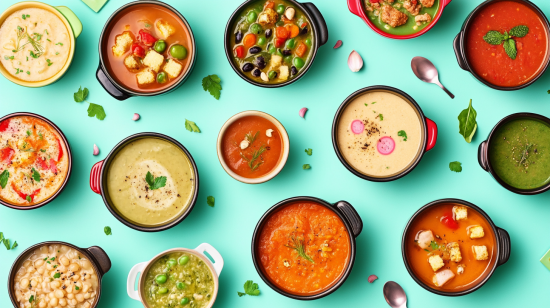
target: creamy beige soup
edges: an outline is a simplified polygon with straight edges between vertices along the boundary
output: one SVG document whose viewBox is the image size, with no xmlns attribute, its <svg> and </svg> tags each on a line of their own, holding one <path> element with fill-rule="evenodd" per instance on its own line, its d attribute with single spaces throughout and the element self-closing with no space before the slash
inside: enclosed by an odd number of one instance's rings
<svg viewBox="0 0 550 308">
<path fill-rule="evenodd" d="M 23 261 L 22 265 L 18 270 L 12 283 L 16 299 L 19 308 L 73 307 L 78 308 L 91 308 L 98 298 L 98 277 L 90 261 L 78 251 L 65 245 L 57 244 L 55 245 L 45 245 L 36 249 Z"/>
<path fill-rule="evenodd" d="M 108 193 L 112 202 L 116 208 L 125 218 L 142 225 L 152 226 L 165 224 L 179 216 L 186 210 L 192 198 L 195 187 L 195 177 L 190 160 L 182 150 L 170 142 L 161 139 L 149 137 L 137 140 L 128 144 L 116 154 L 109 168 L 107 176 L 107 183 Z M 146 179 L 148 171 L 154 177 L 166 177 L 165 187 L 152 190 Z"/>
<path fill-rule="evenodd" d="M 55 75 L 65 66 L 71 50 L 71 40 L 68 30 L 62 21 L 54 14 L 46 10 L 38 8 L 27 8 L 15 12 L 6 19 L 0 27 L 0 62 L 11 75 L 24 81 L 35 82 L 45 80 Z"/>
<path fill-rule="evenodd" d="M 389 92 L 381 91 L 372 91 L 359 96 L 349 103 L 341 115 L 337 130 L 338 146 L 345 160 L 355 169 L 359 172 L 369 176 L 382 177 L 388 176 L 398 173 L 409 166 L 418 154 L 422 140 L 422 129 L 419 116 L 413 107 L 401 97 Z"/>
</svg>

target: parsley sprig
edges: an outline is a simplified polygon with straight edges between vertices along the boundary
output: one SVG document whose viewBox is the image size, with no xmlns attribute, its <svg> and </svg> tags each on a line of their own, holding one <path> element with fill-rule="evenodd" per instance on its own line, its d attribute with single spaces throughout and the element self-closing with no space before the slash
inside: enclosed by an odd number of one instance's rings
<svg viewBox="0 0 550 308">
<path fill-rule="evenodd" d="M 88 102 L 89 106 L 87 111 L 89 117 L 95 117 L 100 120 L 104 120 L 106 116 L 106 114 L 103 107 L 100 105 Z M 86 99 L 90 91 L 86 88 L 82 89 L 80 86 L 78 91 L 74 93 L 74 101 L 78 103 L 86 101 L 87 103 Z"/>
<path fill-rule="evenodd" d="M 146 181 L 149 186 L 149 189 L 154 190 L 164 187 L 166 184 L 167 178 L 168 177 L 164 176 L 155 177 L 148 171 L 146 175 Z"/>
<path fill-rule="evenodd" d="M 221 80 L 218 76 L 214 74 L 215 75 L 210 75 L 203 78 L 202 81 L 202 86 L 204 90 L 204 91 L 208 91 L 212 96 L 218 100 L 219 100 L 222 88 L 221 84 Z"/>
<path fill-rule="evenodd" d="M 255 283 L 251 280 L 249 280 L 245 282 L 244 287 L 244 291 L 246 292 L 238 292 L 238 296 L 241 297 L 245 295 L 256 296 L 260 295 L 260 291 L 257 283 Z"/>
</svg>

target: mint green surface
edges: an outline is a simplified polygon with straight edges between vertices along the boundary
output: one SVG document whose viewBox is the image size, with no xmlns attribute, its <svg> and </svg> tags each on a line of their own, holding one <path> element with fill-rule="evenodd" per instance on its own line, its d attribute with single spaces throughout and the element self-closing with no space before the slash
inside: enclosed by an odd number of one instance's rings
<svg viewBox="0 0 550 308">
<path fill-rule="evenodd" d="M 83 247 L 99 245 L 110 255 L 114 267 L 104 277 L 100 308 L 139 308 L 141 304 L 126 295 L 126 278 L 131 267 L 169 248 L 182 247 L 194 248 L 204 241 L 212 244 L 224 257 L 225 265 L 220 278 L 220 290 L 215 308 L 279 308 L 388 307 L 382 295 L 383 284 L 390 279 L 400 283 L 409 296 L 409 308 L 439 305 L 446 307 L 547 307 L 550 272 L 540 265 L 539 259 L 550 247 L 550 215 L 549 194 L 522 196 L 507 191 L 478 166 L 477 148 L 500 118 L 516 112 L 532 112 L 550 116 L 550 71 L 529 88 L 513 92 L 500 92 L 486 87 L 458 67 L 451 44 L 467 15 L 480 1 L 455 0 L 446 9 L 440 22 L 425 35 L 410 41 L 389 40 L 376 34 L 361 20 L 348 11 L 345 1 L 324 0 L 315 2 L 327 21 L 330 34 L 329 42 L 319 50 L 312 68 L 299 82 L 281 89 L 265 89 L 250 85 L 233 72 L 223 51 L 223 36 L 227 19 L 240 3 L 236 0 L 214 1 L 168 0 L 185 15 L 193 28 L 199 53 L 195 69 L 187 82 L 176 91 L 165 96 L 149 98 L 133 98 L 120 102 L 110 97 L 95 79 L 98 60 L 98 37 L 106 19 L 126 1 L 112 0 L 97 15 L 81 1 L 47 0 L 53 5 L 68 5 L 82 21 L 84 30 L 78 40 L 75 58 L 71 68 L 61 80 L 45 88 L 29 89 L 18 86 L 0 77 L 0 115 L 18 111 L 30 111 L 46 116 L 59 126 L 69 139 L 74 159 L 73 173 L 67 188 L 54 202 L 34 211 L 17 211 L 0 206 L 0 229 L 6 237 L 20 244 L 13 252 L 0 248 L 0 308 L 11 307 L 6 288 L 7 275 L 13 260 L 27 247 L 41 241 L 62 240 Z M 304 302 L 288 299 L 271 290 L 259 277 L 252 263 L 250 251 L 251 236 L 257 221 L 268 208 L 283 199 L 301 195 L 311 195 L 333 202 L 343 199 L 354 205 L 364 221 L 363 233 L 357 238 L 358 250 L 354 269 L 346 283 L 336 292 L 320 301 Z M 158 233 L 141 233 L 124 226 L 107 211 L 100 196 L 90 190 L 88 177 L 92 165 L 105 157 L 115 144 L 129 135 L 145 131 L 164 133 L 178 139 L 192 154 L 198 165 L 200 177 L 199 202 L 187 220 L 172 229 Z M 485 210 L 497 225 L 510 232 L 513 252 L 508 263 L 498 269 L 486 285 L 472 294 L 457 298 L 444 298 L 428 292 L 416 284 L 406 271 L 401 255 L 401 235 L 406 222 L 419 207 L 439 198 L 460 198 L 472 202 Z M 376 84 L 390 85 L 402 89 L 416 99 L 426 115 L 439 125 L 439 137 L 436 147 L 425 155 L 418 167 L 404 178 L 390 183 L 373 183 L 357 178 L 341 165 L 333 150 L 330 135 L 333 116 L 343 100 L 357 89 Z M 292 146 L 287 164 L 278 176 L 266 184 L 248 185 L 236 181 L 226 174 L 216 158 L 216 139 L 220 128 L 229 117 L 241 111 L 255 109 L 272 114 L 286 126 Z M 410 70 L 410 61 L 415 55 L 430 58 L 440 71 L 442 82 L 457 96 L 453 101 L 437 86 L 419 81 Z M 471 98 L 478 113 L 478 131 L 470 145 L 459 135 L 457 117 Z M 107 116 L 103 122 L 87 116 L 88 103 L 74 103 L 72 94 L 82 85 L 90 90 L 89 101 L 104 106 Z M 219 74 L 223 89 L 219 102 L 202 90 L 201 79 L 210 74 Z M 359 51 L 366 65 L 359 73 L 352 73 L 347 66 L 347 57 L 352 50 Z M 259 282 L 260 297 L 237 297 L 247 279 Z M 203 133 L 189 133 L 184 127 L 185 118 L 196 122 Z M 462 161 L 463 171 L 457 174 L 447 169 L 450 161 Z M 550 15 L 550 1 L 535 0 L 543 11 Z M 205 203 L 208 195 L 216 196 L 214 209 Z M 297 116 L 301 107 L 309 107 L 305 120 Z M 0 6 L 2 11 L 16 1 L 2 0 Z M 380 278 L 370 285 L 366 277 L 374 273 Z M 99 157 L 92 156 L 94 142 L 101 150 Z M 105 226 L 111 226 L 113 235 L 107 236 L 102 232 Z M 341 49 L 331 49 L 338 39 L 344 41 Z M 131 120 L 135 111 L 143 116 L 137 123 Z M 314 149 L 311 157 L 304 153 L 305 147 Z M 311 164 L 312 170 L 302 170 L 304 163 Z"/>
</svg>

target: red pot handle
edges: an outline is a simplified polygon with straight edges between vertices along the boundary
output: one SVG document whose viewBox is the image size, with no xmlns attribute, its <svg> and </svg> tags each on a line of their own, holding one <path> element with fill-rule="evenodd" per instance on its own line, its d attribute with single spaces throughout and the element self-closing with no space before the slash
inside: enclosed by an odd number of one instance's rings
<svg viewBox="0 0 550 308">
<path fill-rule="evenodd" d="M 361 17 L 361 13 L 362 9 L 361 4 L 361 0 L 347 0 L 349 11 L 354 14 L 360 17 Z"/>
<path fill-rule="evenodd" d="M 442 4 L 444 8 L 445 7 L 453 0 L 442 0 Z"/>
<path fill-rule="evenodd" d="M 92 168 L 90 174 L 90 186 L 91 190 L 98 194 L 101 194 L 100 181 L 101 170 L 104 162 L 104 160 L 97 162 Z"/>
<path fill-rule="evenodd" d="M 428 118 L 426 118 L 428 134 L 428 138 L 426 148 L 426 152 L 430 150 L 435 146 L 437 141 L 438 131 L 437 126 L 435 122 Z"/>
</svg>

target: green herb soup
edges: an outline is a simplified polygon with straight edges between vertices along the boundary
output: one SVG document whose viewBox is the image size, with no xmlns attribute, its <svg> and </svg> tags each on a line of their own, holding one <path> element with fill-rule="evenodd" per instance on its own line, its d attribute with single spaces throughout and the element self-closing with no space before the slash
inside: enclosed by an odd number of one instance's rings
<svg viewBox="0 0 550 308">
<path fill-rule="evenodd" d="M 397 0 L 390 2 L 386 0 L 380 0 L 376 1 L 368 0 L 364 0 L 367 13 L 367 17 L 371 20 L 376 27 L 387 33 L 395 35 L 410 35 L 419 32 L 432 22 L 440 7 L 440 0 Z"/>
<path fill-rule="evenodd" d="M 146 275 L 143 293 L 143 297 L 150 308 L 170 308 L 179 307 L 200 308 L 207 307 L 212 299 L 215 288 L 213 275 L 208 265 L 200 258 L 192 254 L 185 252 L 174 252 L 163 256 L 150 267 Z"/>
<path fill-rule="evenodd" d="M 550 127 L 544 122 L 532 119 L 518 119 L 505 124 L 494 133 L 489 146 L 489 158 L 492 166 L 498 177 L 511 186 L 520 189 L 535 189 L 545 185 L 550 182 Z"/>
<path fill-rule="evenodd" d="M 313 30 L 310 22 L 303 11 L 290 2 L 282 0 L 263 1 L 254 1 L 243 9 L 232 26 L 233 31 L 229 35 L 230 48 L 233 52 L 233 63 L 250 79 L 257 82 L 267 84 L 278 84 L 286 82 L 296 77 L 300 72 L 306 68 L 311 60 L 315 46 Z"/>
</svg>

